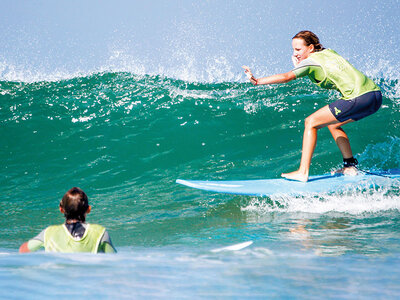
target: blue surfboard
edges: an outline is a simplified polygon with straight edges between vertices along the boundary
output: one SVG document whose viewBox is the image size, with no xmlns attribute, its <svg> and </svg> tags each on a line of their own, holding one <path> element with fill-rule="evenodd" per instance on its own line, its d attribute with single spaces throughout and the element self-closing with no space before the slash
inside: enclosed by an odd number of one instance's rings
<svg viewBox="0 0 400 300">
<path fill-rule="evenodd" d="M 365 189 L 373 187 L 382 187 L 396 185 L 400 185 L 400 169 L 394 169 L 385 171 L 361 172 L 357 176 L 352 176 L 337 174 L 332 175 L 330 174 L 315 176 L 310 176 L 309 181 L 305 182 L 294 181 L 282 178 L 274 179 L 247 180 L 223 181 L 184 180 L 179 178 L 175 183 L 198 189 L 214 192 L 241 195 L 257 196 L 286 195 L 299 195 L 324 193 L 343 192 L 347 190 L 361 189 Z"/>
</svg>

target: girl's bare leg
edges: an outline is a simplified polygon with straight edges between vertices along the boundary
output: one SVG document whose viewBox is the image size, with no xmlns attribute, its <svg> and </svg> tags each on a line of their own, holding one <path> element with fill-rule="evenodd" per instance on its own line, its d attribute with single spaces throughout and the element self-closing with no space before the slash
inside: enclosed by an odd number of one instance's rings
<svg viewBox="0 0 400 300">
<path fill-rule="evenodd" d="M 330 131 L 335 141 L 341 152 L 344 159 L 348 158 L 352 158 L 353 156 L 351 148 L 347 134 L 344 131 L 341 127 L 343 125 L 354 121 L 350 119 L 344 122 L 336 124 L 329 125 L 328 128 Z M 350 167 L 346 168 L 342 168 L 333 173 L 341 173 L 353 175 L 357 174 L 357 171 L 355 167 Z"/>
<path fill-rule="evenodd" d="M 305 119 L 305 128 L 303 138 L 302 155 L 299 170 L 289 173 L 282 173 L 281 176 L 288 179 L 300 181 L 304 182 L 308 181 L 309 171 L 311 161 L 316 144 L 317 138 L 317 130 L 326 126 L 339 123 L 332 113 L 327 105 L 320 109 Z"/>
<path fill-rule="evenodd" d="M 342 130 L 341 126 L 351 122 L 353 122 L 353 120 L 347 120 L 347 121 L 335 124 L 329 125 L 328 124 L 328 129 L 329 129 L 334 139 L 342 154 L 343 158 L 349 158 L 353 157 L 352 151 L 350 146 L 349 139 L 347 135 L 343 129 Z"/>
</svg>

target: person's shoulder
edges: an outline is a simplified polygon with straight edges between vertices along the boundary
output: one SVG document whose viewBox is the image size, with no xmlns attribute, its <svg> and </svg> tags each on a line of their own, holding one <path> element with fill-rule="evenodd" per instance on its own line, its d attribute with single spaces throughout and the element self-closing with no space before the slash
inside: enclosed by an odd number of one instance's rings
<svg viewBox="0 0 400 300">
<path fill-rule="evenodd" d="M 102 233 L 102 241 L 107 241 L 107 243 L 110 239 L 109 234 L 106 228 L 103 226 L 99 224 L 86 223 L 87 226 L 91 228 L 91 230 L 96 231 L 100 233 Z"/>
<path fill-rule="evenodd" d="M 46 231 L 58 229 L 62 228 L 64 225 L 65 224 L 56 224 L 54 225 L 50 225 L 43 230 L 44 231 Z"/>
<path fill-rule="evenodd" d="M 295 68 L 296 69 L 307 67 L 314 66 L 319 66 L 319 64 L 315 62 L 312 58 L 313 57 L 307 57 L 309 58 L 305 59 L 298 64 Z"/>
<path fill-rule="evenodd" d="M 325 48 L 320 51 L 315 52 L 311 53 L 311 56 L 310 54 L 309 58 L 316 57 L 320 55 L 327 55 L 332 54 L 339 55 L 336 51 L 330 48 Z"/>
<path fill-rule="evenodd" d="M 43 242 L 44 240 L 44 236 L 47 229 L 48 228 L 46 228 L 41 231 L 41 232 L 31 239 L 31 240 L 35 240 Z"/>
<path fill-rule="evenodd" d="M 55 225 L 51 225 L 44 229 L 41 233 L 42 235 L 43 233 L 43 237 L 46 236 L 55 234 L 59 234 L 61 232 L 59 231 L 66 230 L 62 227 L 65 227 L 64 224 L 59 224 Z"/>
<path fill-rule="evenodd" d="M 87 223 L 86 224 L 87 228 L 90 228 L 91 231 L 95 231 L 103 234 L 107 231 L 105 227 L 99 224 Z"/>
</svg>

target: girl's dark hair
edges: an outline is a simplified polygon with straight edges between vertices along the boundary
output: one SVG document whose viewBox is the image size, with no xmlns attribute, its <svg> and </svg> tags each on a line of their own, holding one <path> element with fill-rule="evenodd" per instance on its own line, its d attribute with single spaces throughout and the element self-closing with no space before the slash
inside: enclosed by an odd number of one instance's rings
<svg viewBox="0 0 400 300">
<path fill-rule="evenodd" d="M 65 194 L 60 202 L 60 207 L 64 208 L 64 214 L 67 220 L 75 219 L 85 223 L 85 214 L 89 206 L 88 202 L 88 198 L 84 191 L 77 187 L 73 187 Z"/>
<path fill-rule="evenodd" d="M 309 31 L 301 31 L 295 35 L 292 39 L 299 38 L 299 39 L 303 39 L 306 45 L 307 46 L 312 45 L 310 44 L 314 45 L 315 52 L 321 51 L 325 49 L 320 42 L 318 37 L 313 32 Z"/>
</svg>

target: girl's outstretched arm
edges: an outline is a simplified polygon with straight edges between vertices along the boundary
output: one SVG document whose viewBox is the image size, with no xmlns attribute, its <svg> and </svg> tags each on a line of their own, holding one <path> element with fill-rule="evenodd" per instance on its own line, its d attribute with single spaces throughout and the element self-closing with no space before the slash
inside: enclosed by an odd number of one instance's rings
<svg viewBox="0 0 400 300">
<path fill-rule="evenodd" d="M 246 74 L 251 82 L 255 85 L 263 85 L 268 84 L 285 83 L 293 80 L 297 78 L 296 77 L 295 73 L 292 71 L 286 72 L 288 73 L 283 73 L 265 77 L 260 78 L 256 79 L 251 72 L 250 68 L 246 66 L 243 66 L 245 74 Z"/>
</svg>

